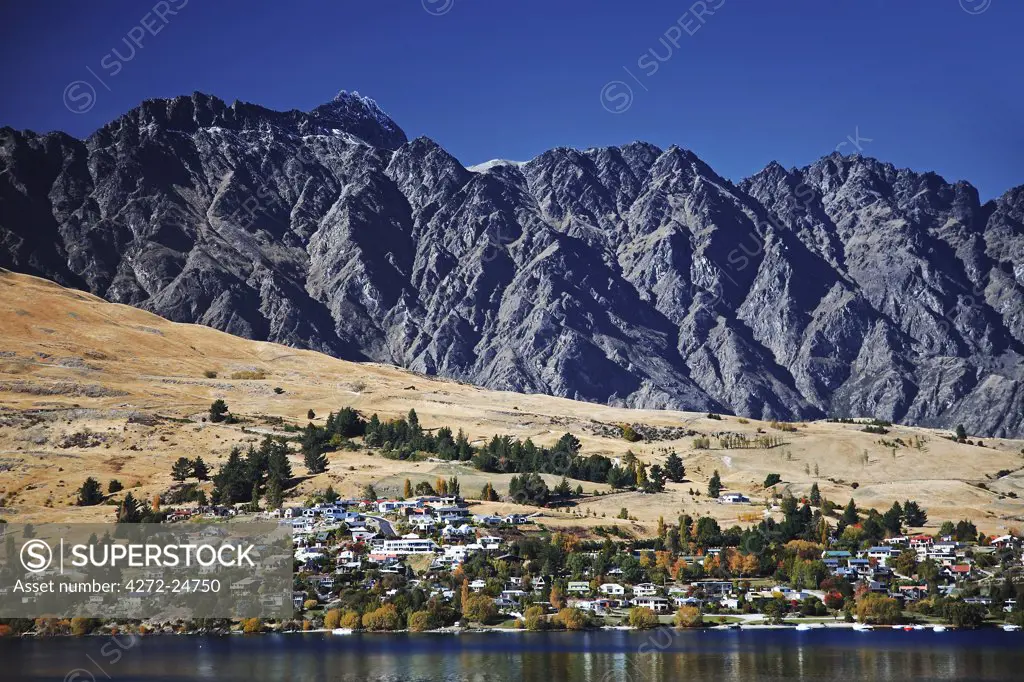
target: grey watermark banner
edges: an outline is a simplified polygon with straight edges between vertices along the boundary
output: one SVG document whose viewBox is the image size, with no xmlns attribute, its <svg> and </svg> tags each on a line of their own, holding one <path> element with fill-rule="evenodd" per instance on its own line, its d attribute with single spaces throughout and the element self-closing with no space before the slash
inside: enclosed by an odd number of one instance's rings
<svg viewBox="0 0 1024 682">
<path fill-rule="evenodd" d="M 175 620 L 201 618 L 292 618 L 293 545 L 291 528 L 274 522 L 209 523 L 175 524 L 0 524 L 0 617 L 71 617 Z"/>
</svg>

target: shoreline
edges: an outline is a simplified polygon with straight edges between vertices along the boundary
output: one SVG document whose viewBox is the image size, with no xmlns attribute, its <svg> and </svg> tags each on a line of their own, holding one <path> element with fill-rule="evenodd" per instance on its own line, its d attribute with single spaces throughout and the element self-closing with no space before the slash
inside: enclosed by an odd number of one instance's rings
<svg viewBox="0 0 1024 682">
<path fill-rule="evenodd" d="M 700 627 L 682 628 L 667 624 L 643 629 L 625 625 L 609 625 L 579 630 L 551 629 L 541 630 L 497 626 L 493 627 L 451 627 L 420 631 L 405 629 L 385 631 L 359 630 L 338 633 L 334 636 L 369 635 L 442 635 L 457 636 L 465 634 L 510 634 L 587 633 L 603 631 L 648 632 L 653 633 L 668 630 L 673 632 L 740 631 L 769 631 L 788 630 L 796 632 L 808 632 L 812 630 L 848 630 L 859 634 L 890 631 L 907 632 L 931 632 L 938 634 L 979 630 L 998 630 L 1008 632 L 1024 632 L 1003 629 L 1002 624 L 986 624 L 974 629 L 963 629 L 943 624 L 872 625 L 869 630 L 857 630 L 858 623 L 839 622 L 835 623 L 793 623 L 771 624 L 767 623 L 717 624 Z M 91 637 L 115 637 L 129 635 L 141 637 L 212 637 L 286 635 L 332 635 L 335 631 L 323 628 L 306 630 L 270 630 L 254 633 L 246 633 L 239 630 L 212 632 L 164 632 L 159 630 L 143 633 L 127 633 L 122 630 L 116 633 L 93 632 L 86 635 L 26 633 L 1 639 L 36 639 L 40 640 Z M 800 625 L 808 626 L 801 631 L 796 628 Z"/>
</svg>

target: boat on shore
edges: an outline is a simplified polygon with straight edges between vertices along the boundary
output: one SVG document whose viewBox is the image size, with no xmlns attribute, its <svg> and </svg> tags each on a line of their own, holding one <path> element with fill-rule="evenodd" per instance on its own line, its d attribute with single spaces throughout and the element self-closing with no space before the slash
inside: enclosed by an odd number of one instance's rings
<svg viewBox="0 0 1024 682">
<path fill-rule="evenodd" d="M 353 629 L 349 628 L 336 628 L 331 631 L 333 635 L 349 635 L 353 634 Z"/>
<path fill-rule="evenodd" d="M 933 631 L 939 633 L 948 631 L 946 626 L 938 625 L 937 625 L 932 628 Z"/>
<path fill-rule="evenodd" d="M 1010 632 L 1021 631 L 1021 626 L 1013 624 L 1003 624 L 1001 627 L 1004 631 Z"/>
<path fill-rule="evenodd" d="M 868 632 L 874 629 L 872 625 L 858 623 L 853 625 L 853 630 L 859 632 Z"/>
</svg>

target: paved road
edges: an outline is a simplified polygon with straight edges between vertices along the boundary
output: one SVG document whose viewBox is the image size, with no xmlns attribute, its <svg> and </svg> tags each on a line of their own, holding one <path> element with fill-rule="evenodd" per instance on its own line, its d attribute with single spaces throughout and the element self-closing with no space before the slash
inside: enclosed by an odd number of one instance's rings
<svg viewBox="0 0 1024 682">
<path fill-rule="evenodd" d="M 390 522 L 386 518 L 364 514 L 365 517 L 369 519 L 373 519 L 378 522 L 379 531 L 389 538 L 397 538 L 398 534 L 394 530 Z"/>
</svg>

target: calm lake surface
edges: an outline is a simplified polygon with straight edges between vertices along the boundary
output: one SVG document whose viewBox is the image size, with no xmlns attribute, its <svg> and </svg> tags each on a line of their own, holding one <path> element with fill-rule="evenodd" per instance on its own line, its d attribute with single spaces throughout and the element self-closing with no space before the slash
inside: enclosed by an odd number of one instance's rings
<svg viewBox="0 0 1024 682">
<path fill-rule="evenodd" d="M 84 638 L 0 641 L 0 680 L 89 682 L 97 680 L 180 682 L 194 680 L 225 682 L 421 681 L 539 682 L 629 680 L 706 680 L 715 682 L 789 680 L 875 680 L 879 681 L 962 680 L 966 682 L 1024 680 L 1024 634 L 989 630 L 947 633 L 882 631 L 861 634 L 849 631 L 676 631 L 668 629 L 650 632 L 602 631 L 587 633 L 478 633 L 458 635 L 367 635 L 337 636 L 317 634 L 210 637 L 153 636 L 139 639 Z"/>
</svg>

